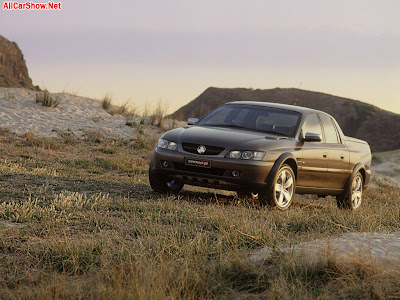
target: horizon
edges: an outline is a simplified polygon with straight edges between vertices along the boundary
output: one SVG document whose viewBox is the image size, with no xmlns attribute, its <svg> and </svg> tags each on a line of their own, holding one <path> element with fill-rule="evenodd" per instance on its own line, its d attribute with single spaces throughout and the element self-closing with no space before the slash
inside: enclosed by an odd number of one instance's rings
<svg viewBox="0 0 400 300">
<path fill-rule="evenodd" d="M 315 0 L 296 3 L 289 1 L 255 1 L 250 4 L 239 1 L 220 0 L 217 4 L 210 0 L 201 2 L 172 0 L 168 3 L 153 0 L 145 3 L 138 1 L 122 1 L 110 6 L 106 0 L 82 2 L 71 0 L 65 3 L 61 0 L 63 5 L 61 11 L 14 11 L 0 10 L 1 35 L 18 44 L 24 55 L 33 84 L 54 92 L 64 91 L 92 98 L 100 99 L 108 92 L 112 94 L 116 104 L 122 104 L 128 101 L 140 109 L 147 103 L 153 103 L 160 100 L 167 104 L 169 114 L 193 100 L 209 87 L 266 89 L 281 88 L 298 88 L 365 102 L 395 113 L 400 113 L 400 87 L 397 82 L 400 77 L 400 21 L 396 15 L 400 8 L 400 1 L 340 1 L 322 4 Z"/>
</svg>

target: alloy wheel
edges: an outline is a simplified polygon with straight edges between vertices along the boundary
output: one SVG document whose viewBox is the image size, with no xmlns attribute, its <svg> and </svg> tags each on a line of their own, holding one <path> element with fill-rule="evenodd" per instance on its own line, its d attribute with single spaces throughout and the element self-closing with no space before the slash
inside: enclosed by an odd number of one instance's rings
<svg viewBox="0 0 400 300">
<path fill-rule="evenodd" d="M 286 168 L 282 168 L 284 169 L 281 169 L 276 181 L 274 189 L 275 189 L 275 195 L 276 203 L 280 208 L 284 208 L 288 206 L 290 204 L 293 197 L 294 187 L 294 179 L 291 173 Z"/>
<path fill-rule="evenodd" d="M 363 181 L 362 176 L 363 175 L 359 174 L 354 178 L 352 185 L 351 201 L 352 203 L 353 209 L 357 209 L 361 204 L 362 198 L 362 183 Z"/>
</svg>

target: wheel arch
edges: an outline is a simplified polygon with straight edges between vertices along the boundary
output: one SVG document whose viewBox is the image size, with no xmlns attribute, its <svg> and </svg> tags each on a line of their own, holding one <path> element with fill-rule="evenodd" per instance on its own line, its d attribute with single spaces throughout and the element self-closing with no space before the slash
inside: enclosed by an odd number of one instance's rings
<svg viewBox="0 0 400 300">
<path fill-rule="evenodd" d="M 348 191 L 354 178 L 358 172 L 360 172 L 363 178 L 363 188 L 364 188 L 366 180 L 366 172 L 365 167 L 363 163 L 360 162 L 354 166 L 352 171 L 346 181 L 344 188 L 344 193 L 345 195 Z"/>
<path fill-rule="evenodd" d="M 363 180 L 365 184 L 366 176 L 366 169 L 363 163 L 360 162 L 354 166 L 352 172 L 349 177 L 353 175 L 353 178 L 357 172 L 360 172 L 363 177 Z"/>
<path fill-rule="evenodd" d="M 295 179 L 297 180 L 298 168 L 297 161 L 295 157 L 292 153 L 288 152 L 284 152 L 286 153 L 281 154 L 277 160 L 275 162 L 265 181 L 268 187 L 270 185 L 272 181 L 276 174 L 283 164 L 288 164 L 292 169 L 295 175 Z"/>
</svg>

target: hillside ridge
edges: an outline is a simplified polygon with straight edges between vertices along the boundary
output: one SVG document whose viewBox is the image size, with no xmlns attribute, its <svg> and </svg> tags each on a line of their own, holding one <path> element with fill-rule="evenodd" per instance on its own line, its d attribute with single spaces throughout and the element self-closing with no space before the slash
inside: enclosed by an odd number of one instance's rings
<svg viewBox="0 0 400 300">
<path fill-rule="evenodd" d="M 209 87 L 201 94 L 196 98 L 176 111 L 171 116 L 178 119 L 186 119 L 190 117 L 200 117 L 206 113 L 225 103 L 233 101 L 256 101 L 289 104 L 307 107 L 323 111 L 331 115 L 337 120 L 345 134 L 349 136 L 365 140 L 369 143 L 373 152 L 387 151 L 391 150 L 400 149 L 400 115 L 360 101 L 319 92 L 310 91 L 294 88 L 255 89 L 241 88 L 225 88 Z"/>
</svg>

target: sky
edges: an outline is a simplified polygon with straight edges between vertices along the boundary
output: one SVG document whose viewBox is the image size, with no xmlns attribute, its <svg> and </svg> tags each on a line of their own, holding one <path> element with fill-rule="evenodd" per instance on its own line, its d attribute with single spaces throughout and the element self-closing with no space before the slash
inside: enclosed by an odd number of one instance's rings
<svg viewBox="0 0 400 300">
<path fill-rule="evenodd" d="M 170 113 L 194 99 L 208 87 L 237 87 L 266 89 L 278 87 L 285 88 L 293 87 L 341 96 L 363 101 L 400 114 L 400 0 L 343 0 L 327 1 L 319 0 L 287 1 L 253 0 L 249 1 L 227 0 L 148 0 L 144 1 L 130 0 L 110 1 L 104 0 L 60 0 L 62 9 L 57 11 L 13 11 L 0 9 L 0 35 L 18 43 L 24 55 L 33 83 L 54 92 L 63 91 L 100 99 L 107 93 L 111 94 L 117 104 L 128 102 L 139 109 L 163 101 Z M 2 8 L 5 1 L 0 0 Z"/>
</svg>

